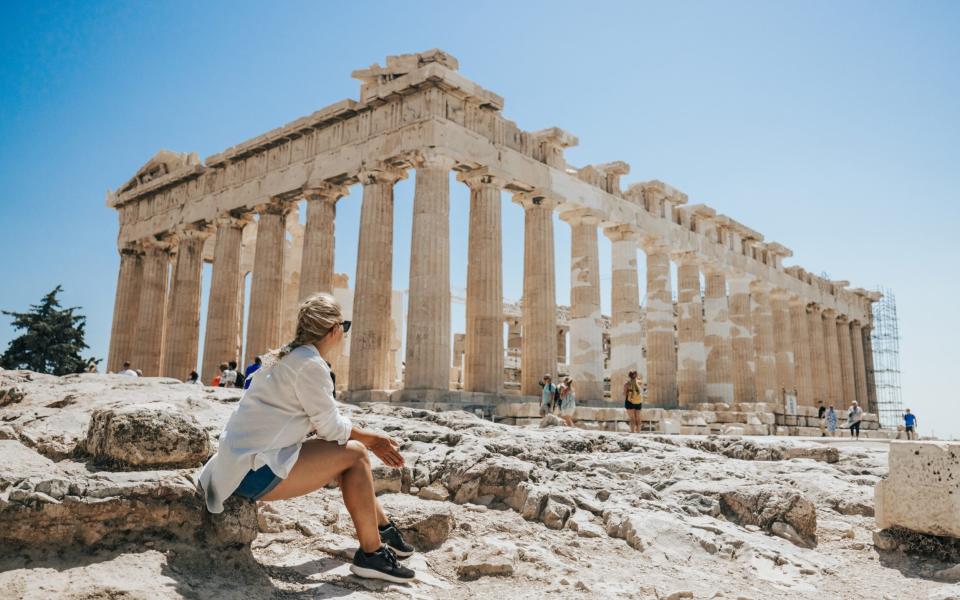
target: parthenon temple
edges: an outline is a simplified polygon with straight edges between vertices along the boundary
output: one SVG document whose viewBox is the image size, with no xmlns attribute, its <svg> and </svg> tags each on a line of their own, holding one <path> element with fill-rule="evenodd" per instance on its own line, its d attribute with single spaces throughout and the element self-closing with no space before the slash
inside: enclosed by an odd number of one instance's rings
<svg viewBox="0 0 960 600">
<path fill-rule="evenodd" d="M 880 295 L 784 263 L 792 251 L 709 206 L 691 203 L 683 192 L 658 180 L 621 185 L 631 168 L 621 161 L 575 167 L 565 160 L 565 149 L 577 145 L 577 137 L 559 128 L 525 131 L 502 115 L 504 99 L 460 75 L 456 58 L 440 50 L 396 56 L 352 74 L 361 82 L 359 100 L 344 100 L 211 156 L 160 151 L 106 200 L 118 213 L 120 263 L 107 370 L 116 371 L 128 360 L 145 375 L 183 378 L 200 363 L 205 382 L 228 356 L 244 362 L 291 339 L 297 302 L 311 293 L 335 290 L 334 241 L 337 203 L 348 197 L 348 187 L 362 183 L 359 241 L 347 312 L 353 320 L 348 356 L 336 369 L 347 401 L 384 401 L 494 407 L 539 395 L 542 375 L 570 375 L 577 383 L 577 404 L 598 409 L 622 407 L 621 390 L 630 369 L 643 374 L 649 408 L 687 410 L 754 404 L 773 414 L 806 414 L 821 401 L 841 409 L 856 399 L 867 412 L 876 409 L 871 343 L 871 305 Z M 404 366 L 399 390 L 390 363 L 399 305 L 392 289 L 394 184 L 412 174 L 415 180 Z M 451 327 L 450 212 L 451 170 L 470 193 L 466 295 L 460 390 L 451 385 L 455 337 Z M 524 209 L 523 295 L 513 319 L 504 312 L 501 195 L 505 192 Z M 554 211 L 571 229 L 569 363 L 558 373 L 559 334 L 554 247 Z M 610 280 L 609 363 L 605 369 L 600 282 Z M 201 278 L 204 261 L 213 263 L 204 332 L 200 330 Z M 597 237 L 602 233 L 612 242 L 612 274 L 600 274 Z M 519 390 L 504 390 L 508 361 L 519 360 Z M 639 282 L 638 249 L 646 261 L 644 289 Z M 305 226 L 296 210 L 305 199 Z M 250 273 L 250 293 L 246 298 L 244 279 Z"/>
</svg>

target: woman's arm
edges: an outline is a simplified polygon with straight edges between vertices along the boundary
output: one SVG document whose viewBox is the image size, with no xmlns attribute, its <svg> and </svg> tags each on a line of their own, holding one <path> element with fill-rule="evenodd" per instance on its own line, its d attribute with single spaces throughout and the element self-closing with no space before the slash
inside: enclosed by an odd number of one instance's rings
<svg viewBox="0 0 960 600">
<path fill-rule="evenodd" d="M 351 421 L 339 413 L 333 397 L 333 384 L 328 367 L 320 360 L 307 360 L 297 372 L 294 386 L 299 402 L 310 420 L 320 439 L 337 442 L 343 446 L 350 439 L 353 428 Z"/>
</svg>

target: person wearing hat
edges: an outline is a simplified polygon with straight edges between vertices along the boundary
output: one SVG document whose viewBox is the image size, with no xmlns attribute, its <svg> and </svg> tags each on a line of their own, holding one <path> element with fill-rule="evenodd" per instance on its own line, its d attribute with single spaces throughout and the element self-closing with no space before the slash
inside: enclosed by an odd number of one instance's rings
<svg viewBox="0 0 960 600">
<path fill-rule="evenodd" d="M 541 383 L 542 390 L 539 411 L 540 416 L 543 417 L 551 411 L 551 408 L 554 401 L 554 397 L 557 391 L 557 386 L 552 383 L 552 375 L 548 373 L 543 376 Z"/>
</svg>

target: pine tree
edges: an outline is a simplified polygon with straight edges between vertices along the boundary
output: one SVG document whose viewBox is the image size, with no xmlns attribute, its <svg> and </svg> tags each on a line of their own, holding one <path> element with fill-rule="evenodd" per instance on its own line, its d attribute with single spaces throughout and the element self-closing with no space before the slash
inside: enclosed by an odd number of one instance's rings
<svg viewBox="0 0 960 600">
<path fill-rule="evenodd" d="M 29 312 L 0 311 L 5 315 L 13 317 L 12 326 L 25 332 L 10 342 L 9 346 L 0 359 L 0 367 L 7 369 L 27 369 L 37 372 L 58 375 L 83 372 L 91 365 L 97 365 L 102 360 L 93 358 L 81 359 L 80 352 L 88 347 L 84 340 L 86 317 L 75 313 L 80 307 L 62 308 L 56 296 L 63 290 L 59 285 L 44 297 L 39 305 L 31 305 Z"/>
</svg>

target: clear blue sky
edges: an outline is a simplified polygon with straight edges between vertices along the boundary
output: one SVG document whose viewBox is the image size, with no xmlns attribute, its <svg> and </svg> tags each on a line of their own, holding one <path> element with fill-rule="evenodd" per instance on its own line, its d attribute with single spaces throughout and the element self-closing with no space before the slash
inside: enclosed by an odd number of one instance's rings
<svg viewBox="0 0 960 600">
<path fill-rule="evenodd" d="M 633 166 L 626 182 L 659 178 L 795 250 L 787 262 L 868 288 L 881 284 L 896 291 L 901 320 L 904 401 L 918 413 L 923 430 L 960 436 L 960 417 L 954 372 L 960 362 L 960 329 L 957 318 L 960 206 L 960 4 L 954 2 L 737 2 L 671 3 L 537 2 L 409 3 L 231 2 L 2 2 L 0 17 L 0 308 L 22 309 L 62 282 L 65 303 L 84 307 L 93 355 L 106 356 L 117 266 L 115 213 L 104 206 L 104 192 L 121 184 L 158 149 L 198 152 L 203 157 L 344 98 L 357 98 L 359 85 L 348 73 L 394 54 L 441 47 L 459 58 L 463 74 L 506 98 L 505 114 L 527 130 L 557 125 L 577 135 L 582 145 L 567 152 L 574 165 L 623 159 Z M 336 268 L 353 276 L 359 195 L 340 203 Z M 411 179 L 399 187 L 394 287 L 407 287 Z M 455 287 L 465 282 L 466 192 L 454 185 L 452 275 Z M 569 227 L 557 225 L 558 300 L 568 301 Z M 521 256 L 522 225 L 520 209 L 505 203 L 505 256 Z M 508 260 L 505 267 L 505 295 L 520 296 L 521 260 Z M 603 280 L 609 281 L 609 243 L 601 237 Z M 14 336 L 6 318 L 0 318 L 0 348 Z"/>
</svg>

